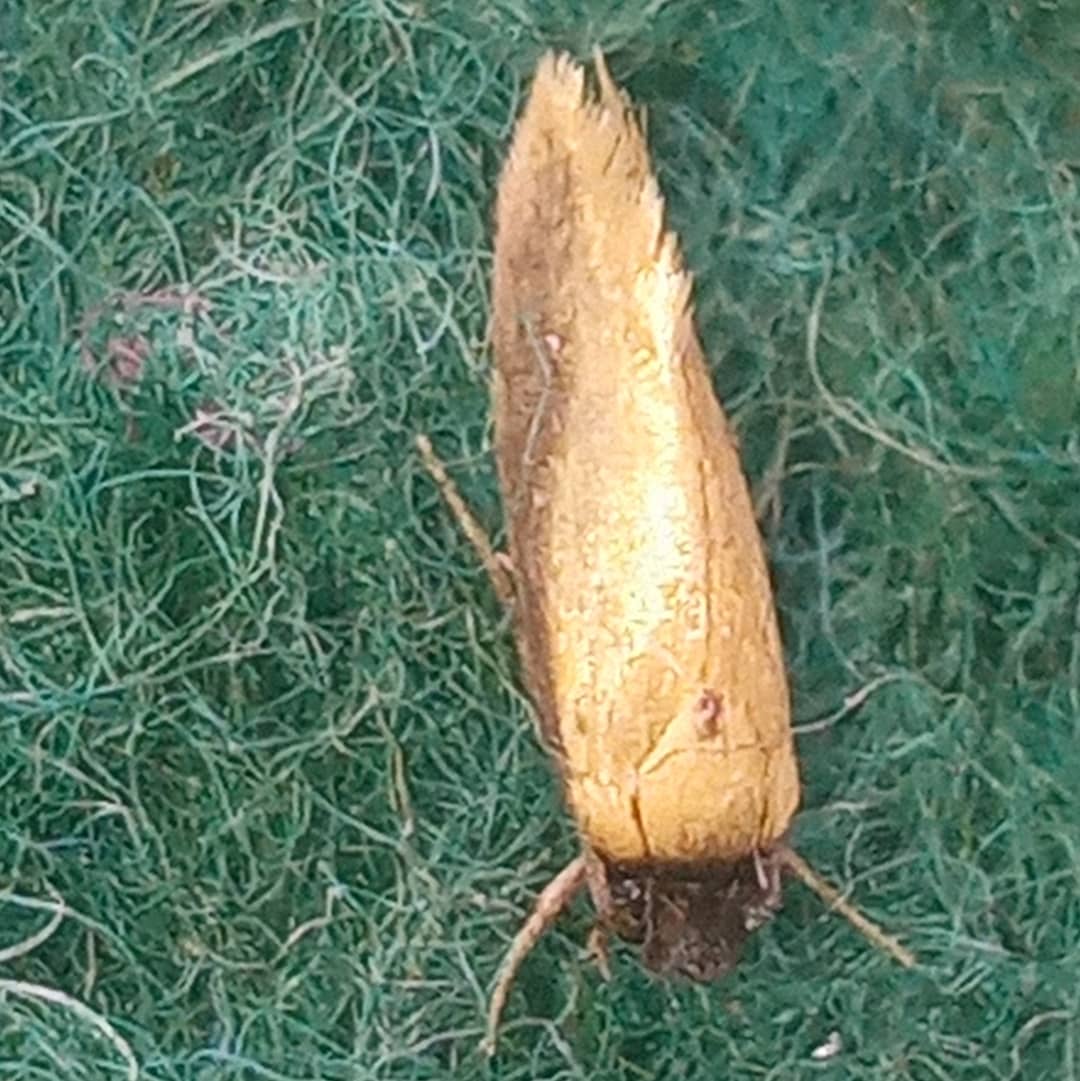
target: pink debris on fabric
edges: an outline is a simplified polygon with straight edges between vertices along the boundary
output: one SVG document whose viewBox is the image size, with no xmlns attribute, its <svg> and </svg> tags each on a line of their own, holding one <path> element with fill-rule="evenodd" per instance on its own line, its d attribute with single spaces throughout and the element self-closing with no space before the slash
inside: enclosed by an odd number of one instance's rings
<svg viewBox="0 0 1080 1081">
<path fill-rule="evenodd" d="M 229 447 L 236 442 L 236 431 L 231 427 L 223 423 L 224 411 L 220 405 L 210 402 L 196 408 L 193 420 L 182 430 L 184 434 L 191 434 L 210 449 L 221 450 Z"/>
</svg>

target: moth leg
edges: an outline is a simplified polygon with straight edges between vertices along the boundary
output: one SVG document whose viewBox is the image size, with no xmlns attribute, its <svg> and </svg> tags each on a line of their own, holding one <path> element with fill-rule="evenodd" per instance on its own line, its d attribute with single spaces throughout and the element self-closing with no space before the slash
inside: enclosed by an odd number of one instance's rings
<svg viewBox="0 0 1080 1081">
<path fill-rule="evenodd" d="M 610 935 L 608 926 L 602 919 L 598 919 L 590 932 L 587 943 L 587 950 L 605 982 L 610 982 L 611 976 L 609 941 Z"/>
<path fill-rule="evenodd" d="M 609 982 L 611 978 L 609 943 L 610 927 L 610 917 L 614 907 L 605 867 L 595 853 L 590 850 L 585 854 L 586 864 L 586 880 L 598 917 L 589 935 L 587 942 L 587 951 L 595 962 L 603 979 Z"/>
<path fill-rule="evenodd" d="M 488 574 L 496 594 L 504 605 L 510 606 L 513 598 L 513 587 L 510 574 L 511 566 L 509 556 L 495 551 L 486 533 L 465 502 L 443 464 L 436 455 L 429 439 L 420 433 L 416 438 L 416 445 L 427 469 L 466 537 L 476 551 Z"/>
<path fill-rule="evenodd" d="M 489 1004 L 486 1036 L 481 1047 L 488 1056 L 494 1054 L 500 1020 L 516 974 L 529 953 L 585 883 L 587 872 L 585 855 L 581 855 L 568 864 L 541 892 L 529 917 L 517 933 L 501 966 Z"/>
<path fill-rule="evenodd" d="M 764 865 L 760 849 L 755 847 L 752 854 L 758 884 L 764 894 L 769 892 L 770 881 Z"/>
</svg>

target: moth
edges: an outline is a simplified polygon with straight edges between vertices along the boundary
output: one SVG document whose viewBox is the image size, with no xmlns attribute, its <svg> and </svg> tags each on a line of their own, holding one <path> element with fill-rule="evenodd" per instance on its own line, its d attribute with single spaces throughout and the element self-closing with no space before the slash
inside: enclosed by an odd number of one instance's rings
<svg viewBox="0 0 1080 1081">
<path fill-rule="evenodd" d="M 784 842 L 801 797 L 785 666 L 768 568 L 735 438 L 714 392 L 692 314 L 691 290 L 637 118 L 597 52 L 595 91 L 588 87 L 585 69 L 564 55 L 541 58 L 497 188 L 491 324 L 494 448 L 508 531 L 509 559 L 497 557 L 423 437 L 420 451 L 487 565 L 498 593 L 511 605 L 524 679 L 580 835 L 583 852 L 550 883 L 512 946 L 492 997 L 488 1030 L 489 1051 L 516 967 L 574 894 L 587 885 L 598 914 L 597 951 L 610 931 L 640 945 L 644 963 L 657 973 L 711 981 L 731 969 L 748 934 L 768 920 L 779 906 L 783 866 L 839 900 Z"/>
</svg>

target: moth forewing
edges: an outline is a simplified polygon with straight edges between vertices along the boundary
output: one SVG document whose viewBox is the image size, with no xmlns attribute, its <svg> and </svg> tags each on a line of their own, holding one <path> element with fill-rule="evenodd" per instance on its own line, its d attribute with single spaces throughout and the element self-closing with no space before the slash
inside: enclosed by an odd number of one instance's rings
<svg viewBox="0 0 1080 1081">
<path fill-rule="evenodd" d="M 493 311 L 495 444 L 519 589 L 518 638 L 530 688 L 552 742 L 559 747 L 568 799 L 584 839 L 597 854 L 611 862 L 694 865 L 745 858 L 783 835 L 798 802 L 798 782 L 788 714 L 788 694 L 769 580 L 746 482 L 693 327 L 690 288 L 674 236 L 665 229 L 663 202 L 628 101 L 598 61 L 599 97 L 587 95 L 583 70 L 566 58 L 542 59 L 501 179 L 497 200 Z M 715 704 L 708 725 L 701 724 L 702 697 Z"/>
</svg>

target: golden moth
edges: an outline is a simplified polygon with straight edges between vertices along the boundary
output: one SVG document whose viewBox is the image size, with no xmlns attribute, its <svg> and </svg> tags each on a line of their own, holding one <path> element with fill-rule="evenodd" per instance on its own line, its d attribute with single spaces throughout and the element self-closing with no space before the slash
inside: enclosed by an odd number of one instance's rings
<svg viewBox="0 0 1080 1081">
<path fill-rule="evenodd" d="M 568 800 L 584 841 L 606 868 L 617 925 L 636 924 L 654 966 L 708 976 L 728 965 L 747 911 L 769 905 L 776 891 L 768 853 L 790 824 L 799 796 L 786 677 L 768 573 L 749 492 L 733 438 L 715 395 L 693 324 L 689 286 L 631 106 L 598 63 L 599 98 L 587 98 L 584 71 L 567 59 L 547 56 L 540 62 L 497 191 L 492 327 L 495 450 L 508 525 L 518 639 L 527 685 L 563 775 Z"/>
<path fill-rule="evenodd" d="M 691 288 L 632 107 L 596 54 L 596 92 L 587 88 L 585 70 L 568 58 L 549 54 L 541 59 L 500 178 L 496 202 L 492 314 L 494 446 L 508 529 L 510 571 L 492 552 L 425 441 L 420 449 L 488 566 L 498 593 L 511 603 L 524 676 L 580 834 L 584 852 L 551 882 L 512 947 L 491 1000 L 489 1047 L 516 967 L 573 894 L 587 883 L 599 915 L 598 928 L 642 944 L 643 960 L 653 970 L 707 981 L 733 965 L 744 938 L 778 908 L 782 865 L 842 904 L 782 841 L 799 803 L 799 782 L 781 643 L 765 556 L 737 446 L 713 389 L 692 316 Z M 873 927 L 849 912 L 863 930 L 883 942 Z M 884 941 L 906 964 L 911 955 Z"/>
</svg>

